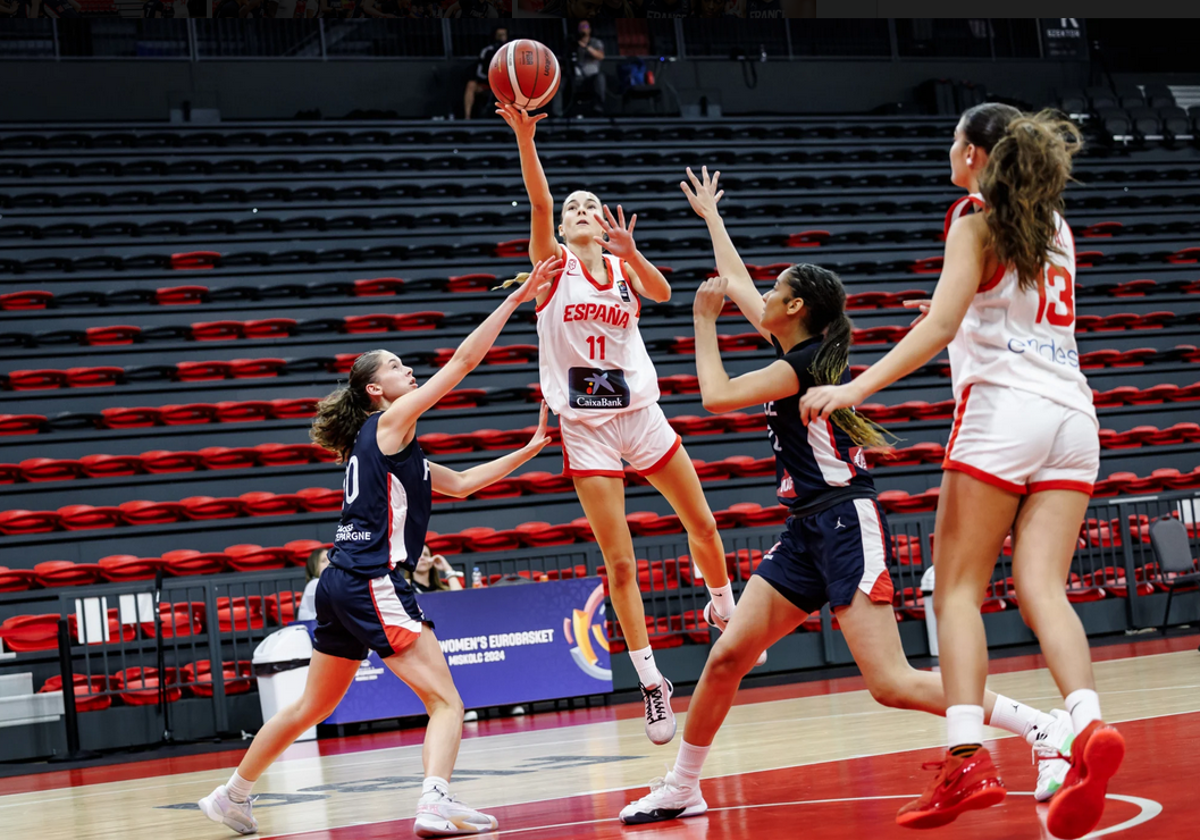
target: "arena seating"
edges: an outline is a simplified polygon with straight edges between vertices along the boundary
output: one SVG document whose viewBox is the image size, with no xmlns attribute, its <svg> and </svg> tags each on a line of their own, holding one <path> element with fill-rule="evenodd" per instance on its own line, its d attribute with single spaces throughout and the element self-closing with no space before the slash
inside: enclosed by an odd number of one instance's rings
<svg viewBox="0 0 1200 840">
<path fill-rule="evenodd" d="M 365 124 L 342 130 L 300 123 L 235 127 L 22 128 L 0 130 L 0 349 L 0 542 L 8 567 L 0 572 L 0 636 L 13 651 L 34 652 L 55 646 L 57 589 L 102 583 L 273 570 L 296 566 L 331 537 L 341 502 L 341 469 L 306 436 L 316 405 L 365 349 L 388 347 L 428 378 L 500 298 L 491 288 L 528 265 L 528 214 L 513 138 L 494 125 Z M 760 411 L 710 415 L 699 404 L 691 329 L 691 292 L 715 271 L 708 239 L 676 187 L 685 166 L 725 167 L 723 211 L 743 257 L 764 290 L 793 261 L 814 261 L 841 272 L 856 325 L 852 370 L 861 371 L 904 335 L 913 316 L 902 303 L 929 295 L 941 267 L 942 215 L 957 194 L 948 182 L 944 156 L 953 124 L 946 120 L 838 117 L 538 127 L 550 184 L 559 190 L 578 184 L 580 170 L 602 173 L 585 183 L 607 202 L 639 213 L 638 243 L 673 282 L 674 299 L 642 308 L 642 331 L 658 369 L 664 409 L 689 448 L 726 538 L 781 523 Z M 1097 91 L 1068 93 L 1063 104 L 1088 115 L 1089 140 L 1066 200 L 1079 254 L 1075 293 L 1081 366 L 1088 372 L 1103 430 L 1098 498 L 1200 488 L 1200 348 L 1200 164 L 1187 144 L 1197 121 L 1150 89 L 1123 96 Z M 438 499 L 429 545 L 459 565 L 496 552 L 552 553 L 593 539 L 552 445 L 515 475 L 465 501 Z M 421 423 L 420 440 L 431 457 L 455 467 L 519 446 L 533 433 L 540 391 L 531 307 L 514 318 L 482 366 Z M 943 356 L 860 409 L 903 439 L 890 454 L 872 455 L 883 506 L 901 523 L 933 511 L 953 405 Z M 1158 570 L 1143 563 L 1132 585 L 1119 565 L 1080 564 L 1068 591 L 1073 601 L 1125 598 L 1163 586 Z M 929 535 L 895 529 L 897 620 L 921 620 L 926 606 L 912 576 L 930 561 Z M 630 523 L 638 546 L 682 529 L 666 504 L 632 469 L 626 475 Z M 708 642 L 708 630 L 696 609 L 678 598 L 646 619 L 655 647 Z M 726 363 L 734 373 L 765 364 L 773 355 L 730 304 L 718 325 Z M 295 592 L 220 606 L 217 627 L 270 628 L 294 615 Z M 638 578 L 647 598 L 697 589 L 689 557 L 679 554 L 640 560 Z M 159 696 L 159 673 L 137 671 L 74 687 L 81 706 L 94 691 L 113 690 L 128 704 Z M 160 675 L 169 697 L 211 692 L 212 668 L 206 660 Z M 164 634 L 205 633 L 209 618 L 189 604 L 162 604 Z M 1111 550 L 1121 522 L 1087 522 L 1080 549 Z M 1000 567 L 985 610 L 1016 607 L 1011 581 Z M 739 581 L 750 574 L 762 550 L 737 549 L 727 559 Z M 243 661 L 223 662 L 226 693 L 248 683 Z M 592 570 L 565 560 L 528 576 L 575 577 Z"/>
</svg>

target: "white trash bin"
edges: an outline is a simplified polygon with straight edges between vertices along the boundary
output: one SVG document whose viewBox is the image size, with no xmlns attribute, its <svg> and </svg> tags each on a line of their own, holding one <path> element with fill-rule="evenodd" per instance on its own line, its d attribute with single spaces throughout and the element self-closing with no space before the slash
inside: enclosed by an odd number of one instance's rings
<svg viewBox="0 0 1200 840">
<path fill-rule="evenodd" d="M 308 629 L 302 625 L 291 625 L 273 633 L 261 642 L 255 650 L 252 661 L 258 684 L 260 701 L 264 723 L 271 718 L 281 709 L 296 701 L 303 695 L 313 649 Z M 298 741 L 316 739 L 316 727 L 313 726 L 298 737 Z"/>
</svg>

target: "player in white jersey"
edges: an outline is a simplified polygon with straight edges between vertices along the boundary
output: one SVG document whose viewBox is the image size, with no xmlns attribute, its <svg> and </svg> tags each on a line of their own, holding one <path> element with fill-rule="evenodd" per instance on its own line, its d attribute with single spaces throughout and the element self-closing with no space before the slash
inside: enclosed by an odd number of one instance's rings
<svg viewBox="0 0 1200 840">
<path fill-rule="evenodd" d="M 1004 798 L 1005 790 L 982 742 L 987 650 L 980 606 L 1006 535 L 1013 531 L 1012 569 L 1023 619 L 1039 638 L 1048 666 L 1066 700 L 1076 733 L 1067 775 L 1047 814 L 1048 832 L 1059 838 L 1081 838 L 1101 820 L 1108 781 L 1124 759 L 1124 738 L 1102 721 L 1086 635 L 1065 594 L 1065 583 L 1100 462 L 1097 424 L 1074 344 L 1074 245 L 1060 211 L 1073 157 L 1081 142 L 1078 129 L 1048 112 L 1028 117 L 1007 106 L 989 103 L 968 110 L 958 124 L 950 154 L 953 182 L 979 197 L 970 203 L 978 212 L 951 215 L 943 271 L 927 314 L 894 349 L 852 383 L 809 390 L 801 404 L 806 422 L 857 403 L 928 362 L 948 344 L 958 406 L 944 465 L 945 472 L 936 525 L 937 609 L 941 669 L 947 704 L 948 750 L 939 774 L 922 797 L 900 809 L 897 822 L 917 829 L 946 824 L 963 811 L 995 804 Z"/>
<path fill-rule="evenodd" d="M 660 271 L 637 248 L 633 239 L 636 214 L 626 223 L 622 207 L 615 218 L 590 191 L 577 190 L 566 197 L 555 236 L 554 202 L 534 144 L 535 125 L 542 118 L 497 102 L 497 109 L 517 135 L 524 180 L 532 207 L 530 258 L 534 262 L 561 255 L 565 266 L 549 291 L 537 298 L 540 375 L 545 401 L 559 417 L 565 473 L 573 478 L 576 492 L 603 554 L 613 601 L 644 696 L 646 734 L 655 744 L 669 743 L 677 727 L 670 703 L 673 686 L 658 670 L 649 642 L 631 534 L 625 517 L 624 460 L 643 476 L 668 500 L 687 532 L 691 557 L 701 571 L 711 597 L 704 614 L 709 623 L 723 629 L 734 608 L 721 538 L 692 463 L 659 406 L 657 376 L 638 329 L 642 296 L 657 302 L 669 300 L 672 290 Z"/>
</svg>

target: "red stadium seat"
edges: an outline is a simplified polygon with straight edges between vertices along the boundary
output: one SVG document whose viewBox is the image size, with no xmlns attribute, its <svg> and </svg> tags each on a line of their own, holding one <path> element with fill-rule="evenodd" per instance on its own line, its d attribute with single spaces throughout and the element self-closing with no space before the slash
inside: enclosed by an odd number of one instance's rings
<svg viewBox="0 0 1200 840">
<path fill-rule="evenodd" d="M 306 398 L 286 399 L 278 399 L 270 401 L 272 407 L 271 416 L 280 419 L 295 419 L 313 417 L 316 413 L 316 406 L 320 399 L 313 397 Z"/>
<path fill-rule="evenodd" d="M 447 394 L 434 406 L 439 409 L 449 409 L 473 407 L 477 406 L 480 400 L 487 396 L 487 392 L 483 389 L 476 389 L 472 388 L 452 391 Z"/>
<path fill-rule="evenodd" d="M 236 571 L 254 571 L 280 569 L 285 567 L 291 560 L 290 552 L 283 548 L 274 547 L 268 548 L 252 544 L 242 544 L 225 547 L 225 553 L 229 558 L 229 566 Z"/>
<path fill-rule="evenodd" d="M 305 566 L 311 553 L 320 548 L 331 548 L 333 543 L 324 543 L 318 540 L 306 539 L 289 541 L 282 547 L 288 554 L 288 561 L 297 566 Z"/>
<path fill-rule="evenodd" d="M 211 381 L 227 379 L 230 375 L 231 367 L 229 361 L 210 360 L 212 361 L 184 361 L 176 363 L 176 375 L 179 380 L 184 382 Z"/>
<path fill-rule="evenodd" d="M 470 498 L 475 499 L 485 499 L 508 498 L 520 496 L 525 486 L 519 477 L 495 481 L 489 486 L 476 491 Z"/>
<path fill-rule="evenodd" d="M 122 625 L 120 618 L 120 612 L 118 608 L 109 608 L 107 612 L 107 628 L 108 642 L 120 642 L 132 641 L 137 638 L 137 626 L 132 624 Z M 70 635 L 75 639 L 82 640 L 79 631 L 77 614 L 73 614 L 68 617 Z M 103 644 L 106 640 L 99 634 L 103 631 L 96 630 L 97 637 L 89 640 L 87 644 Z"/>
<path fill-rule="evenodd" d="M 286 368 L 287 360 L 280 358 L 255 358 L 251 359 L 240 358 L 229 360 L 229 374 L 233 379 L 265 378 L 276 377 Z"/>
<path fill-rule="evenodd" d="M 288 624 L 296 620 L 296 612 L 302 599 L 303 593 L 298 591 L 282 592 L 265 598 L 265 607 L 268 620 L 273 624 Z"/>
<path fill-rule="evenodd" d="M 47 418 L 41 415 L 25 414 L 21 415 L 5 414 L 0 414 L 0 436 L 11 435 L 38 434 L 46 424 Z"/>
<path fill-rule="evenodd" d="M 199 322 L 192 324 L 191 329 L 192 338 L 197 341 L 218 341 L 235 340 L 243 337 L 243 322 L 234 320 L 221 320 L 208 322 Z"/>
<path fill-rule="evenodd" d="M 776 471 L 774 457 L 770 456 L 763 458 L 755 458 L 751 456 L 739 455 L 726 458 L 722 463 L 728 470 L 730 475 L 741 477 L 751 477 L 774 476 Z"/>
<path fill-rule="evenodd" d="M 102 568 L 97 564 L 78 564 L 68 561 L 46 561 L 35 565 L 33 569 L 41 585 L 48 588 L 81 585 L 90 585 L 100 581 L 102 574 Z"/>
<path fill-rule="evenodd" d="M 163 568 L 164 564 L 161 558 L 138 557 L 134 555 L 112 555 L 98 559 L 97 564 L 100 568 L 102 576 L 108 581 L 115 582 L 154 579 L 158 571 Z"/>
<path fill-rule="evenodd" d="M 26 591 L 38 585 L 37 574 L 31 570 L 14 570 L 0 565 L 0 592 L 11 592 Z"/>
<path fill-rule="evenodd" d="M 636 536 L 650 536 L 679 533 L 683 531 L 683 527 L 679 517 L 674 514 L 660 515 L 649 512 L 640 511 L 627 514 L 626 519 L 632 534 Z"/>
<path fill-rule="evenodd" d="M 434 531 L 428 531 L 426 537 L 426 544 L 433 553 L 448 554 L 455 554 L 460 553 L 464 550 L 463 541 L 460 534 L 441 535 Z"/>
<path fill-rule="evenodd" d="M 445 318 L 445 314 L 438 311 L 420 311 L 395 315 L 394 320 L 394 328 L 401 331 L 410 331 L 431 330 L 437 328 Z"/>
<path fill-rule="evenodd" d="M 769 507 L 763 507 L 755 503 L 739 503 L 730 506 L 729 511 L 736 517 L 739 524 L 745 527 L 760 527 L 768 525 L 779 525 L 786 521 L 788 514 L 788 509 L 781 505 L 773 505 Z"/>
<path fill-rule="evenodd" d="M 58 645 L 58 623 L 61 615 L 55 613 L 50 614 L 23 615 L 11 617 L 0 624 L 0 636 L 9 650 L 19 653 L 55 649 Z"/>
<path fill-rule="evenodd" d="M 157 668 L 132 667 L 118 672 L 112 677 L 114 689 L 120 691 L 120 697 L 129 706 L 157 705 L 160 697 L 160 676 Z M 168 703 L 177 702 L 182 696 L 182 690 L 176 685 L 177 679 L 176 668 L 167 668 L 161 678 L 165 688 L 163 699 Z"/>
<path fill-rule="evenodd" d="M 218 620 L 220 632 L 243 631 L 253 629 L 262 629 L 265 622 L 261 595 L 235 598 L 223 597 L 217 599 Z"/>
<path fill-rule="evenodd" d="M 66 386 L 74 388 L 114 386 L 124 374 L 124 368 L 113 366 L 99 366 L 95 367 L 79 367 L 66 369 Z"/>
<path fill-rule="evenodd" d="M 141 335 L 142 329 L 136 326 L 124 325 L 115 325 L 103 327 L 90 327 L 85 330 L 87 344 L 94 346 L 124 345 L 131 344 Z"/>
<path fill-rule="evenodd" d="M 143 472 L 143 466 L 140 456 L 125 455 L 86 455 L 79 460 L 82 474 L 90 478 L 99 478 L 137 475 Z"/>
<path fill-rule="evenodd" d="M 290 444 L 270 443 L 255 445 L 254 450 L 258 452 L 260 461 L 264 466 L 283 466 L 308 464 L 318 460 L 326 460 L 325 450 L 315 444 L 305 443 Z"/>
<path fill-rule="evenodd" d="M 419 440 L 422 450 L 431 455 L 440 455 L 464 453 L 474 451 L 476 446 L 476 442 L 473 436 L 464 434 L 429 433 L 420 436 Z"/>
<path fill-rule="evenodd" d="M 297 323 L 295 319 L 278 317 L 246 321 L 243 325 L 243 335 L 249 339 L 273 339 L 290 337 L 294 333 Z"/>
<path fill-rule="evenodd" d="M 0 310 L 7 311 L 45 309 L 54 299 L 53 293 L 46 291 L 23 291 L 0 294 Z"/>
<path fill-rule="evenodd" d="M 262 421 L 270 418 L 273 410 L 273 404 L 267 401 L 222 401 L 215 405 L 217 422 L 225 423 L 230 422 L 243 422 Z"/>
<path fill-rule="evenodd" d="M 109 528 L 115 527 L 123 522 L 120 508 L 111 506 L 70 505 L 58 508 L 59 522 L 60 526 L 66 530 L 83 530 Z"/>
<path fill-rule="evenodd" d="M 239 447 L 235 448 L 219 447 L 207 447 L 200 450 L 197 454 L 202 458 L 205 468 L 212 470 L 249 468 L 258 465 L 260 461 L 260 453 L 256 447 Z"/>
<path fill-rule="evenodd" d="M 519 534 L 522 544 L 533 547 L 541 547 L 571 544 L 575 542 L 575 531 L 570 525 L 555 526 L 545 522 L 526 522 L 516 526 L 515 530 Z"/>
<path fill-rule="evenodd" d="M 395 315 L 383 313 L 362 315 L 344 317 L 344 332 L 351 334 L 363 334 L 389 332 L 395 327 Z"/>
<path fill-rule="evenodd" d="M 160 474 L 178 472 L 191 472 L 204 467 L 204 459 L 196 452 L 179 452 L 163 450 L 154 450 L 141 453 L 141 460 L 144 471 L 151 474 Z"/>
<path fill-rule="evenodd" d="M 59 528 L 61 517 L 56 511 L 32 511 L 20 509 L 0 511 L 0 534 L 9 535 L 16 535 L 51 532 Z"/>
<path fill-rule="evenodd" d="M 15 391 L 51 389 L 67 387 L 67 375 L 65 371 L 45 369 L 36 370 L 16 370 L 8 373 L 8 387 Z"/>
<path fill-rule="evenodd" d="M 277 494 L 268 492 L 257 491 L 242 494 L 238 497 L 243 503 L 243 509 L 246 514 L 252 516 L 265 516 L 288 515 L 298 512 L 303 506 L 303 501 L 298 494 Z"/>
<path fill-rule="evenodd" d="M 241 515 L 245 505 L 240 499 L 228 497 L 218 498 L 207 496 L 192 496 L 180 500 L 183 515 L 190 520 L 203 520 L 233 518 Z"/>
<path fill-rule="evenodd" d="M 295 494 L 298 498 L 303 509 L 310 512 L 333 512 L 340 511 L 342 507 L 343 491 L 339 489 L 315 488 L 305 488 L 300 490 Z"/>
<path fill-rule="evenodd" d="M 112 696 L 98 694 L 108 689 L 108 678 L 104 676 L 95 676 L 89 677 L 84 674 L 73 674 L 73 691 L 75 698 L 76 713 L 101 710 L 111 707 L 113 702 Z M 47 679 L 37 693 L 49 693 L 62 691 L 62 675 L 56 675 Z"/>
<path fill-rule="evenodd" d="M 207 552 L 203 553 L 195 550 L 181 549 L 164 553 L 162 557 L 165 571 L 174 576 L 188 576 L 213 574 L 228 570 L 230 557 L 222 552 Z"/>
<path fill-rule="evenodd" d="M 204 403 L 194 403 L 190 404 L 179 404 L 165 405 L 158 409 L 161 420 L 164 424 L 170 426 L 208 424 L 216 421 L 217 409 L 215 405 Z"/>
<path fill-rule="evenodd" d="M 180 671 L 181 682 L 195 697 L 211 697 L 214 691 L 210 660 L 200 660 L 184 666 Z M 222 681 L 226 695 L 248 693 L 253 687 L 254 683 L 253 679 L 254 673 L 251 661 L 222 662 Z"/>
<path fill-rule="evenodd" d="M 75 460 L 40 458 L 22 460 L 19 465 L 21 474 L 24 480 L 28 482 L 45 482 L 74 479 L 83 475 L 83 467 L 82 462 Z"/>
<path fill-rule="evenodd" d="M 184 286 L 166 287 L 160 288 L 155 291 L 155 302 L 159 305 L 194 305 L 203 303 L 205 297 L 209 291 L 208 287 L 199 285 L 182 285 Z"/>
<path fill-rule="evenodd" d="M 386 277 L 384 278 L 362 279 L 354 281 L 352 285 L 353 295 L 358 297 L 377 296 L 392 296 L 403 290 L 404 280 L 397 278 Z"/>
<path fill-rule="evenodd" d="M 190 636 L 203 634 L 205 627 L 205 606 L 203 602 L 182 602 L 178 603 L 159 603 L 159 624 L 164 639 Z M 143 636 L 153 638 L 158 634 L 154 621 L 144 621 L 139 624 Z"/>
</svg>

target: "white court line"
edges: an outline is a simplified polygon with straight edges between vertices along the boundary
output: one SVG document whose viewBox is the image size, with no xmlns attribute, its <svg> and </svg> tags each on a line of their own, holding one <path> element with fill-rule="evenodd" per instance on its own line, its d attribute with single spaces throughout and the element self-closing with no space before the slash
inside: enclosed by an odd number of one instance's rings
<svg viewBox="0 0 1200 840">
<path fill-rule="evenodd" d="M 1122 823 L 1090 833 L 1081 840 L 1092 840 L 1136 827 L 1158 816 L 1164 810 L 1160 802 L 1144 798 L 1109 793 L 1106 798 L 1125 802 L 1138 806 L 1140 810 L 1138 814 Z M 920 794 L 882 795 L 766 803 L 722 807 L 709 809 L 707 813 L 729 811 L 742 811 L 765 808 L 848 803 L 871 801 L 918 798 Z M 486 833 L 485 837 L 519 833 L 526 834 L 555 829 L 619 822 L 616 818 L 606 818 L 501 830 Z M 263 835 L 263 838 L 296 836 L 306 831 L 277 835 Z M 1019 791 L 1009 791 L 1009 795 L 1024 796 L 1033 796 L 1033 792 Z M 358 823 L 353 825 L 369 825 L 378 823 Z"/>
</svg>

